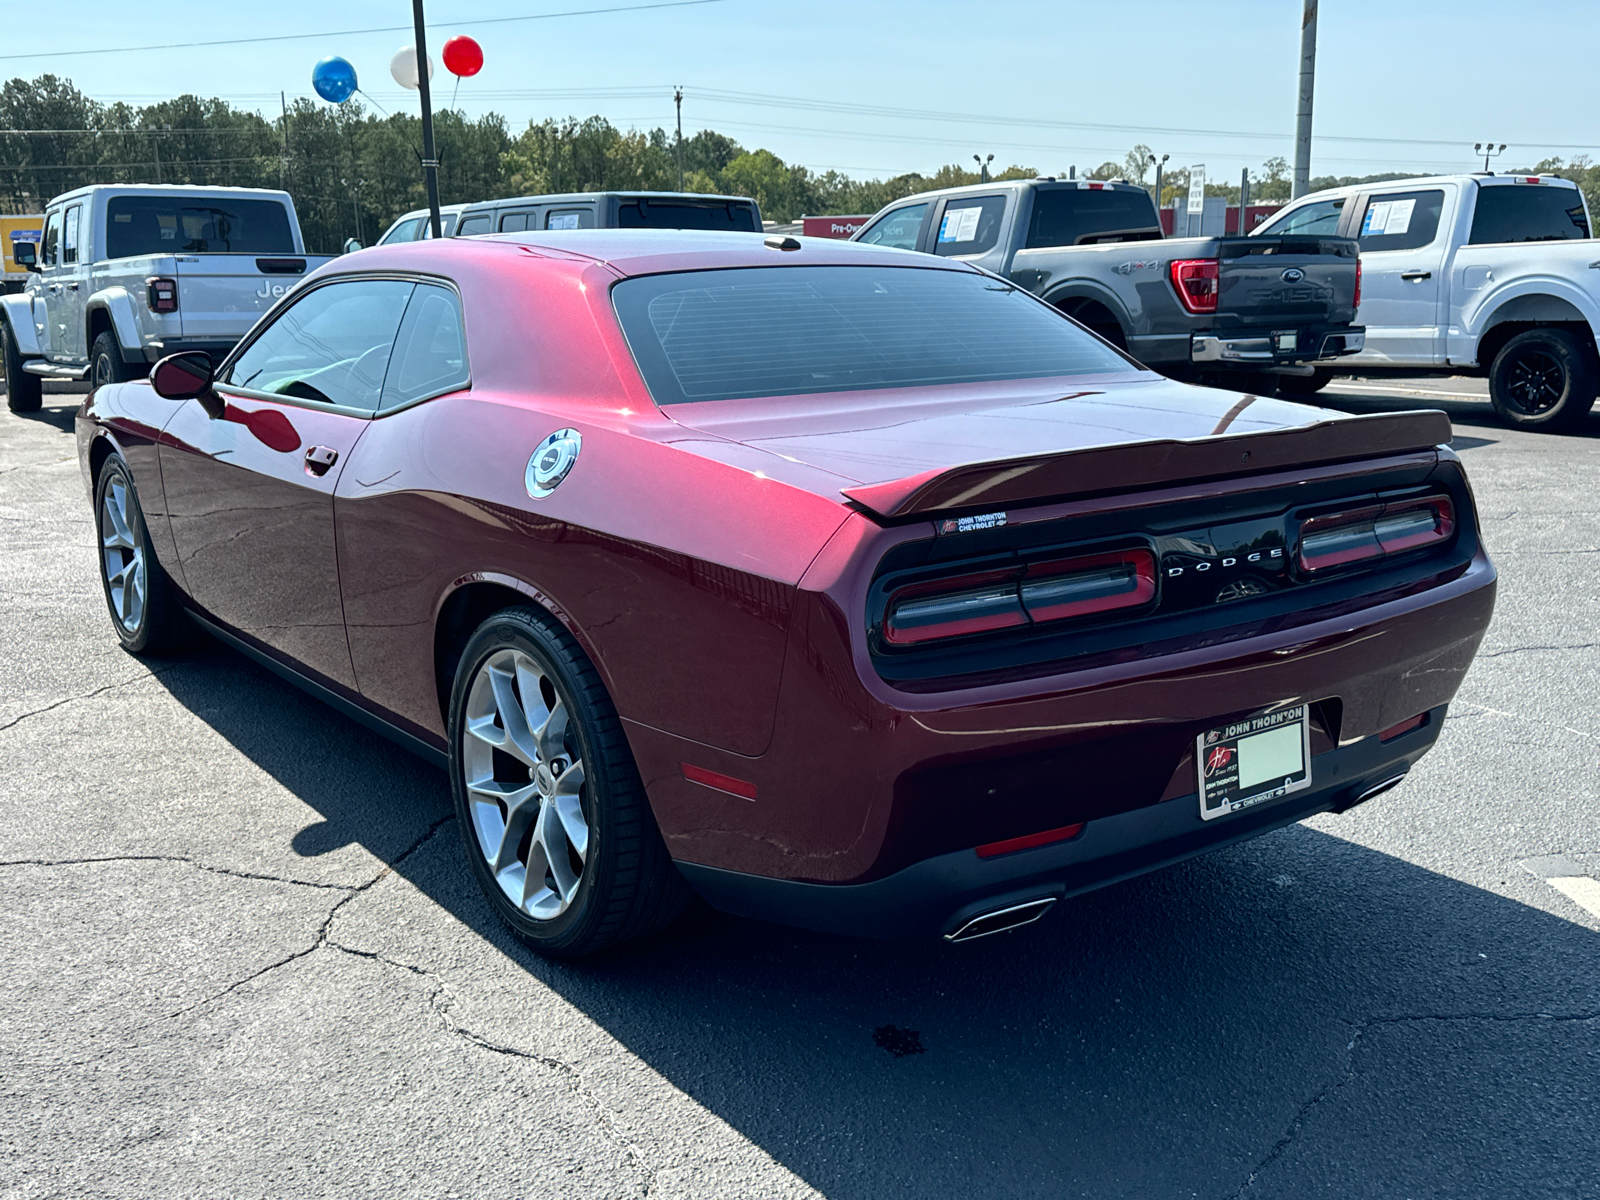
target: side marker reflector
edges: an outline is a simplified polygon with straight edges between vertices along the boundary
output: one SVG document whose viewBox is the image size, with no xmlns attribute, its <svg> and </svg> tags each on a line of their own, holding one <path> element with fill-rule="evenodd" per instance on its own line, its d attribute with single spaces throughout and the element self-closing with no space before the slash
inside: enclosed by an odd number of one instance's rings
<svg viewBox="0 0 1600 1200">
<path fill-rule="evenodd" d="M 687 763 L 680 763 L 683 775 L 686 780 L 740 797 L 752 801 L 756 800 L 757 788 L 754 783 L 742 780 Z"/>
<path fill-rule="evenodd" d="M 1389 742 L 1424 725 L 1427 721 L 1428 714 L 1424 712 L 1397 724 L 1383 731 L 1379 735 L 1380 743 Z"/>
<path fill-rule="evenodd" d="M 1084 822 L 1036 833 L 977 846 L 976 852 L 980 858 L 989 858 L 1037 847 L 1074 838 L 1084 829 Z"/>
</svg>

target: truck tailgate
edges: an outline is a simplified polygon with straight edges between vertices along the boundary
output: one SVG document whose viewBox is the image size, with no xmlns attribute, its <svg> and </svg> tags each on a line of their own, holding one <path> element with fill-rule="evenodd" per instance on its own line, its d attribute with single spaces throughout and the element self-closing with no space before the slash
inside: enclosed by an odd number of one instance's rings
<svg viewBox="0 0 1600 1200">
<path fill-rule="evenodd" d="M 268 308 L 310 270 L 327 259 L 299 255 L 269 256 L 218 254 L 176 256 L 181 334 L 186 339 L 238 340 Z"/>
<path fill-rule="evenodd" d="M 1359 258 L 1357 243 L 1351 239 L 1262 235 L 1222 239 L 1218 244 L 1219 268 L 1218 305 L 1214 328 L 1220 332 L 1246 329 L 1291 328 L 1299 324 L 1349 323 L 1354 320 Z"/>
</svg>

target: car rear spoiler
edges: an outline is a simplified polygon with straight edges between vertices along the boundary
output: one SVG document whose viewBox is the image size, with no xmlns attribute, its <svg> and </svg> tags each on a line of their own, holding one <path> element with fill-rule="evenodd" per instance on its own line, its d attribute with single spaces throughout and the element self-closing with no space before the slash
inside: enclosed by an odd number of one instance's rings
<svg viewBox="0 0 1600 1200">
<path fill-rule="evenodd" d="M 1242 434 L 1122 443 L 938 469 L 895 480 L 841 489 L 847 498 L 879 518 L 894 519 L 941 511 L 1010 506 L 1186 482 L 1426 450 L 1450 442 L 1450 418 L 1439 410 L 1419 410 L 1333 418 L 1310 425 Z"/>
</svg>

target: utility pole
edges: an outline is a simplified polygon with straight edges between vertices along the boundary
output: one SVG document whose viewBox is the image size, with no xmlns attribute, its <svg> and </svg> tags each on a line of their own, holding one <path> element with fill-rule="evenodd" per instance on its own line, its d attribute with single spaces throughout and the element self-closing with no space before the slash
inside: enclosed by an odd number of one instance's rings
<svg viewBox="0 0 1600 1200">
<path fill-rule="evenodd" d="M 1156 173 L 1155 178 L 1155 203 L 1159 213 L 1163 203 L 1163 184 L 1164 164 L 1170 158 L 1170 154 L 1163 154 L 1159 160 L 1155 162 Z"/>
<path fill-rule="evenodd" d="M 1237 228 L 1236 232 L 1240 237 L 1248 233 L 1246 215 L 1250 197 L 1250 184 L 1248 168 L 1243 168 L 1241 176 L 1240 195 Z"/>
<path fill-rule="evenodd" d="M 159 155 L 159 141 L 157 135 L 153 134 L 151 139 L 154 159 L 156 182 L 159 186 L 162 182 L 162 178 L 161 165 Z"/>
<path fill-rule="evenodd" d="M 677 188 L 679 192 L 683 192 L 684 182 L 682 155 L 682 146 L 683 140 L 682 129 L 681 110 L 683 94 L 680 86 L 674 92 L 677 121 L 676 160 L 678 181 Z"/>
<path fill-rule="evenodd" d="M 423 0 L 413 0 L 414 29 L 417 60 L 418 90 L 420 94 L 425 180 L 429 206 L 432 236 L 437 240 L 442 237 L 438 184 L 438 161 L 434 142 L 427 54 L 425 44 L 425 29 Z"/>
<path fill-rule="evenodd" d="M 1293 171 L 1292 198 L 1298 198 L 1309 191 L 1316 44 L 1316 31 L 1318 0 L 1304 0 L 1301 47 L 1295 159 Z"/>
</svg>

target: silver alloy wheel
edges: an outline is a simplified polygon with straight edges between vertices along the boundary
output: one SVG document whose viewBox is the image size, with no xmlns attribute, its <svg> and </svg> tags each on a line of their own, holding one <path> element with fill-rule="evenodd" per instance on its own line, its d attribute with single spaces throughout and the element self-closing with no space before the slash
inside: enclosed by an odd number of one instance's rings
<svg viewBox="0 0 1600 1200">
<path fill-rule="evenodd" d="M 584 765 L 569 746 L 569 714 L 552 678 L 526 653 L 506 647 L 493 653 L 482 663 L 467 690 L 461 748 L 466 790 L 478 845 L 506 898 L 531 917 L 547 921 L 565 912 L 576 896 L 589 850 L 589 826 L 582 807 Z"/>
<path fill-rule="evenodd" d="M 100 355 L 94 360 L 92 386 L 96 388 L 113 382 L 112 375 L 113 368 L 109 358 L 104 355 Z"/>
<path fill-rule="evenodd" d="M 115 474 L 106 487 L 102 501 L 101 530 L 103 567 L 113 614 L 126 633 L 133 634 L 138 630 L 143 617 L 147 586 L 147 568 L 142 547 L 134 534 L 130 510 L 132 495 L 125 478 Z"/>
</svg>

